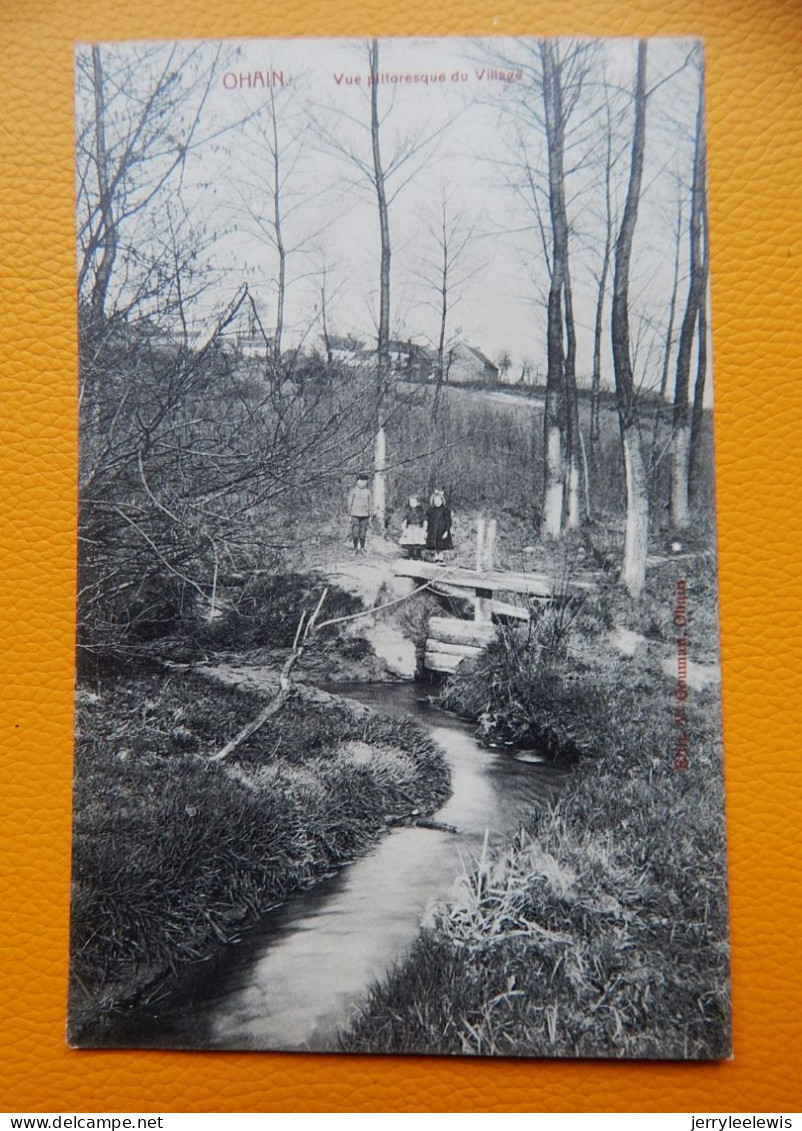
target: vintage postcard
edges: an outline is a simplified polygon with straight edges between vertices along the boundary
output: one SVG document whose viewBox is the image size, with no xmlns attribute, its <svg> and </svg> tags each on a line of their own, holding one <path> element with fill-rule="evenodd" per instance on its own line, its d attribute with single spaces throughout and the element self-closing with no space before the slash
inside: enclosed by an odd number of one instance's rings
<svg viewBox="0 0 802 1131">
<path fill-rule="evenodd" d="M 703 51 L 698 40 L 463 39 L 98 43 L 76 49 L 77 313 L 80 331 L 80 486 L 73 878 L 68 1039 L 76 1047 L 300 1050 L 556 1057 L 713 1059 L 730 1057 L 729 957 L 720 705 Z"/>
</svg>

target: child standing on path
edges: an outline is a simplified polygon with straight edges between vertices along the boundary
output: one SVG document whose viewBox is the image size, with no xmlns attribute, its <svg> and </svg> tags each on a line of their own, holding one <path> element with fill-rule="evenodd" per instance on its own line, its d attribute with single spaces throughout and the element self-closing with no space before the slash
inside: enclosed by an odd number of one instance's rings
<svg viewBox="0 0 802 1131">
<path fill-rule="evenodd" d="M 407 550 L 408 556 L 414 560 L 420 560 L 423 549 L 426 545 L 426 519 L 424 509 L 416 495 L 410 495 L 403 522 L 403 529 L 398 543 Z"/>
<path fill-rule="evenodd" d="M 349 492 L 348 499 L 348 511 L 351 521 L 351 535 L 355 554 L 365 553 L 365 543 L 368 526 L 372 513 L 372 495 L 370 489 L 367 485 L 369 479 L 365 473 L 359 473 L 356 478 L 356 483 Z"/>
<path fill-rule="evenodd" d="M 431 496 L 429 508 L 426 515 L 427 525 L 427 549 L 434 551 L 434 563 L 443 563 L 443 551 L 454 549 L 451 532 L 452 522 L 452 516 L 450 508 L 446 505 L 444 492 L 436 489 Z"/>
</svg>

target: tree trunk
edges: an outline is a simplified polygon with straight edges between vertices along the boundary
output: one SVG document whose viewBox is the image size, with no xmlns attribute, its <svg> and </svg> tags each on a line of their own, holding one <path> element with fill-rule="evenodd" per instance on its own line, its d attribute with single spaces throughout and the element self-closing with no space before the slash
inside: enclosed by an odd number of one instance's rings
<svg viewBox="0 0 802 1131">
<path fill-rule="evenodd" d="M 566 430 L 567 448 L 566 470 L 567 507 L 565 518 L 566 529 L 577 529 L 582 519 L 582 504 L 580 468 L 581 460 L 581 440 L 579 429 L 578 395 L 576 381 L 576 339 L 569 268 L 566 261 L 564 288 L 566 336 L 567 347 L 564 370 L 567 426 Z"/>
<path fill-rule="evenodd" d="M 372 496 L 373 502 L 374 525 L 380 534 L 384 534 L 386 522 L 387 488 L 387 455 L 386 432 L 384 426 L 380 425 L 374 439 L 374 472 Z"/>
<path fill-rule="evenodd" d="M 283 242 L 282 227 L 280 167 L 278 132 L 274 90 L 271 84 L 270 95 L 273 143 L 273 203 L 275 238 L 279 262 L 276 318 L 273 344 L 274 364 L 278 371 L 281 367 L 282 345 L 286 282 L 286 250 Z"/>
<path fill-rule="evenodd" d="M 440 306 L 440 321 L 438 341 L 437 365 L 434 394 L 432 404 L 432 439 L 436 442 L 442 384 L 445 379 L 445 345 L 448 308 L 448 276 L 449 270 L 448 241 L 446 225 L 445 202 L 444 200 L 442 219 L 442 259 L 439 290 Z"/>
<path fill-rule="evenodd" d="M 674 328 L 679 281 L 680 254 L 682 225 L 682 198 L 680 193 L 676 230 L 673 279 L 665 346 L 664 349 L 659 398 L 659 402 L 655 409 L 652 432 L 651 454 L 650 458 L 652 497 L 655 498 L 658 470 L 658 444 L 660 440 L 660 425 L 666 407 L 665 398 L 668 385 L 668 376 L 674 337 Z"/>
<path fill-rule="evenodd" d="M 111 191 L 109 181 L 108 158 L 105 133 L 105 117 L 106 111 L 103 66 L 99 47 L 95 45 L 92 49 L 93 79 L 95 110 L 95 133 L 97 174 L 102 231 L 97 245 L 102 250 L 91 293 L 91 317 L 94 325 L 99 326 L 104 322 L 106 298 L 117 251 L 117 233 L 115 220 L 112 210 Z"/>
<path fill-rule="evenodd" d="M 622 440 L 627 502 L 627 516 L 623 559 L 622 582 L 633 596 L 639 595 L 645 586 L 645 569 L 648 546 L 648 498 L 647 483 L 640 441 L 637 428 L 631 428 L 622 432 Z"/>
<path fill-rule="evenodd" d="M 445 343 L 448 308 L 448 275 L 449 271 L 448 238 L 446 223 L 445 204 L 444 200 L 442 219 L 442 257 L 440 287 L 440 322 L 438 342 L 438 385 L 444 378 L 444 367 Z"/>
<path fill-rule="evenodd" d="M 704 191 L 704 156 L 705 140 L 704 117 L 704 76 L 700 68 L 699 79 L 699 93 L 691 197 L 689 290 L 679 340 L 673 414 L 673 433 L 671 471 L 670 518 L 672 526 L 679 530 L 685 529 L 690 522 L 689 487 L 691 439 L 690 434 L 689 387 L 691 355 L 702 290 L 701 228 Z"/>
<path fill-rule="evenodd" d="M 554 59 L 554 49 L 551 41 L 543 40 L 540 44 L 543 73 L 543 94 L 549 163 L 549 193 L 553 243 L 547 322 L 547 374 L 544 422 L 544 491 L 541 533 L 543 537 L 557 538 L 561 531 L 563 502 L 563 440 L 565 405 L 565 358 L 564 353 L 562 299 L 565 280 L 567 244 L 567 230 L 564 202 L 564 173 L 563 169 L 564 127 L 559 71 Z"/>
<path fill-rule="evenodd" d="M 560 533 L 563 504 L 563 487 L 562 430 L 559 423 L 559 410 L 556 403 L 560 392 L 547 389 L 546 396 L 545 429 L 545 459 L 544 464 L 545 484 L 541 530 L 542 536 L 548 538 L 558 538 Z"/>
<path fill-rule="evenodd" d="M 327 276 L 326 268 L 324 263 L 322 280 L 320 292 L 321 328 L 326 356 L 326 366 L 331 369 L 333 362 L 333 354 L 332 350 L 328 319 Z"/>
<path fill-rule="evenodd" d="M 601 273 L 599 278 L 594 333 L 593 367 L 591 381 L 590 406 L 590 427 L 589 431 L 590 449 L 590 462 L 594 484 L 598 482 L 601 474 L 600 431 L 601 367 L 601 348 L 606 281 L 609 268 L 610 250 L 610 241 L 608 233 Z M 589 485 L 586 485 L 586 508 L 589 518 L 592 513 Z"/>
<path fill-rule="evenodd" d="M 591 383 L 590 412 L 590 435 L 591 459 L 594 469 L 594 475 L 598 474 L 600 430 L 600 402 L 601 350 L 604 304 L 612 245 L 612 192 L 611 187 L 612 171 L 612 124 L 608 107 L 607 124 L 607 150 L 605 170 L 605 197 L 606 203 L 605 214 L 606 220 L 605 241 L 601 272 L 599 276 L 594 332 L 593 365 Z"/>
<path fill-rule="evenodd" d="M 603 322 L 603 314 L 607 275 L 609 270 L 610 248 L 610 240 L 606 243 L 601 275 L 599 280 L 594 333 L 593 365 L 591 383 L 590 414 L 590 439 L 594 462 L 598 457 L 597 451 L 600 438 L 600 388 L 601 366 L 601 346 Z"/>
<path fill-rule="evenodd" d="M 630 350 L 628 289 L 631 254 L 640 196 L 645 147 L 647 43 L 642 39 L 638 45 L 634 106 L 635 110 L 630 175 L 626 202 L 616 246 L 612 310 L 612 346 L 618 411 L 626 485 L 626 520 L 624 558 L 621 580 L 632 596 L 639 596 L 644 589 L 648 535 L 648 496 L 637 424 L 637 415 Z"/>
<path fill-rule="evenodd" d="M 708 363 L 707 342 L 708 329 L 707 308 L 708 277 L 709 271 L 709 249 L 706 202 L 703 200 L 703 256 L 702 273 L 703 277 L 698 316 L 698 340 L 697 371 L 694 392 L 691 427 L 689 487 L 690 499 L 693 504 L 698 494 L 699 480 L 701 472 L 701 451 L 704 440 L 704 398 Z"/>
<path fill-rule="evenodd" d="M 387 198 L 380 149 L 380 122 L 378 108 L 379 40 L 373 39 L 369 47 L 371 86 L 371 132 L 374 178 L 379 217 L 381 249 L 380 274 L 380 305 L 377 348 L 378 414 L 378 426 L 375 441 L 374 482 L 374 513 L 376 526 L 383 532 L 386 524 L 386 504 L 387 494 L 386 471 L 386 438 L 384 424 L 384 402 L 388 393 L 389 369 L 390 288 L 391 252 Z"/>
</svg>

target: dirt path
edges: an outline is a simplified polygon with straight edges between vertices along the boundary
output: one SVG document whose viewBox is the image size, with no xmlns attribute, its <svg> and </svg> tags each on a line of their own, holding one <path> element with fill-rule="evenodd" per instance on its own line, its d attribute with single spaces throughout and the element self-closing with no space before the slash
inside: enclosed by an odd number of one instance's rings
<svg viewBox="0 0 802 1131">
<path fill-rule="evenodd" d="M 352 551 L 347 551 L 336 559 L 322 563 L 318 568 L 328 580 L 361 599 L 367 609 L 409 594 L 413 586 L 409 579 L 394 577 L 392 563 L 399 555 L 398 546 L 393 542 L 373 536 L 365 553 L 357 555 Z M 410 679 L 414 677 L 416 666 L 415 646 L 386 615 L 380 613 L 373 617 L 365 617 L 353 622 L 351 631 L 367 639 L 392 674 L 399 678 Z"/>
</svg>

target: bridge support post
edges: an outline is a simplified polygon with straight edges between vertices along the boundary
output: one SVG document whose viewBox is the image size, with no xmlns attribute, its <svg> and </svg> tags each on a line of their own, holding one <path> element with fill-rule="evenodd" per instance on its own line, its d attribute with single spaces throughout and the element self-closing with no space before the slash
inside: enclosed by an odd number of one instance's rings
<svg viewBox="0 0 802 1131">
<path fill-rule="evenodd" d="M 486 524 L 485 519 L 481 514 L 477 518 L 476 566 L 477 572 L 481 572 L 484 568 L 486 529 Z"/>
<path fill-rule="evenodd" d="M 483 557 L 483 569 L 490 571 L 494 570 L 495 549 L 497 530 L 497 521 L 493 519 L 488 522 L 485 534 Z"/>
<path fill-rule="evenodd" d="M 492 623 L 492 600 L 493 594 L 492 590 L 486 589 L 478 588 L 475 590 L 476 596 L 474 614 L 474 621 L 478 624 L 485 624 Z"/>
</svg>

